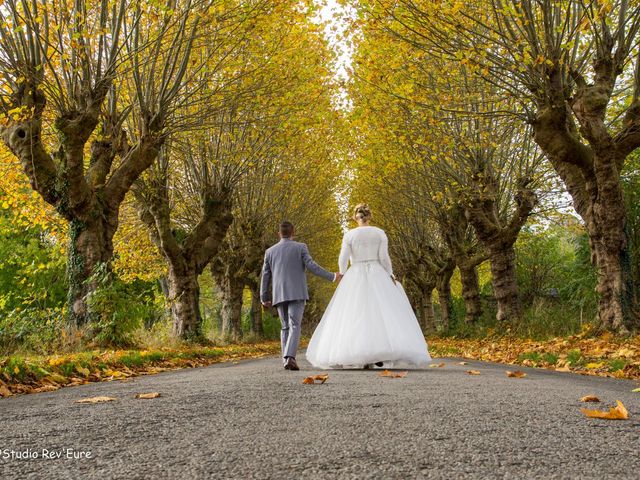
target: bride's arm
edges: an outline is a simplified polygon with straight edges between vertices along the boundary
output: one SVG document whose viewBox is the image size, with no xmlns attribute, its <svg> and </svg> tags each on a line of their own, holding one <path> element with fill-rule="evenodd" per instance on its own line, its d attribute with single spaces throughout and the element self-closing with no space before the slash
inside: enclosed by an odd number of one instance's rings
<svg viewBox="0 0 640 480">
<path fill-rule="evenodd" d="M 393 270 L 391 260 L 388 251 L 388 239 L 385 233 L 381 231 L 381 241 L 378 254 L 379 260 L 382 265 L 387 272 L 393 277 Z"/>
<path fill-rule="evenodd" d="M 339 271 L 341 274 L 345 274 L 347 269 L 349 260 L 351 255 L 350 247 L 347 238 L 346 233 L 343 237 L 341 249 L 338 262 L 339 266 Z"/>
</svg>

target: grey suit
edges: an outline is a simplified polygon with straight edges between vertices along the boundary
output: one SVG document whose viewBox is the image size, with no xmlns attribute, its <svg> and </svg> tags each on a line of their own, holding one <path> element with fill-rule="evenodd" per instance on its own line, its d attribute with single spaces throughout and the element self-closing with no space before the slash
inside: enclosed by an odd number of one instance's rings
<svg viewBox="0 0 640 480">
<path fill-rule="evenodd" d="M 291 357 L 295 358 L 300 336 L 300 329 L 305 303 L 309 298 L 305 271 L 308 270 L 313 274 L 331 281 L 335 280 L 335 275 L 321 267 L 313 261 L 305 244 L 285 238 L 266 250 L 262 272 L 261 287 L 261 301 L 265 303 L 270 301 L 277 308 L 282 326 L 281 334 L 282 354 L 283 358 Z"/>
</svg>

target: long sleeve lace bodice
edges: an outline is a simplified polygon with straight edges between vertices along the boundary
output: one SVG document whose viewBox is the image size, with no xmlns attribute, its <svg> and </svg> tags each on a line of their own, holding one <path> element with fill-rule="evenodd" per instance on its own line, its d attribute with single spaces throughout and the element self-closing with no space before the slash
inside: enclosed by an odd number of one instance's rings
<svg viewBox="0 0 640 480">
<path fill-rule="evenodd" d="M 388 250 L 388 240 L 386 234 L 382 229 L 375 227 L 368 226 L 366 227 L 360 227 L 350 230 L 344 235 L 339 259 L 339 266 L 340 272 L 344 274 L 347 270 L 349 261 L 352 263 L 368 261 L 378 261 L 389 274 L 393 275 L 392 265 Z"/>
</svg>

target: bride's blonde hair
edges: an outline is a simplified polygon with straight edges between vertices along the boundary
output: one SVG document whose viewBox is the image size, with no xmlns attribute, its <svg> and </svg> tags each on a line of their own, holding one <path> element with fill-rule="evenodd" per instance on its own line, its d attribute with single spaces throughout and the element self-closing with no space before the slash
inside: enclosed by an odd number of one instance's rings
<svg viewBox="0 0 640 480">
<path fill-rule="evenodd" d="M 365 203 L 361 203 L 356 206 L 354 210 L 354 215 L 353 217 L 355 221 L 361 220 L 366 221 L 371 219 L 372 215 L 370 207 Z"/>
</svg>

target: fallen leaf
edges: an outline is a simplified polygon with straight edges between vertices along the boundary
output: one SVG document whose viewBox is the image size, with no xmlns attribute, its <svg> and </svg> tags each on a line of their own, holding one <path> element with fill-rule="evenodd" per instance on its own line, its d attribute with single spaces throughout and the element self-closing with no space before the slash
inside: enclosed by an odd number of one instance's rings
<svg viewBox="0 0 640 480">
<path fill-rule="evenodd" d="M 322 374 L 312 377 L 314 381 L 319 381 L 321 384 L 326 382 L 329 376 L 328 374 Z"/>
<path fill-rule="evenodd" d="M 13 395 L 13 394 L 6 386 L 2 385 L 0 385 L 0 397 L 8 397 Z"/>
<path fill-rule="evenodd" d="M 628 419 L 628 412 L 620 400 L 616 400 L 617 406 L 615 407 L 611 407 L 608 412 L 597 410 L 592 410 L 584 408 L 579 409 L 588 417 L 593 418 L 597 418 L 613 420 L 619 420 Z"/>
<path fill-rule="evenodd" d="M 162 395 L 158 392 L 151 392 L 147 393 L 139 393 L 135 395 L 136 400 L 137 399 L 152 399 L 160 397 Z"/>
<path fill-rule="evenodd" d="M 525 372 L 518 370 L 514 371 L 506 371 L 506 375 L 509 377 L 520 378 L 526 377 L 527 374 Z"/>
<path fill-rule="evenodd" d="M 315 382 L 313 378 L 314 377 L 305 377 L 302 382 L 304 384 L 314 384 Z"/>
<path fill-rule="evenodd" d="M 587 396 L 583 396 L 580 400 L 582 402 L 600 402 L 600 400 L 597 396 L 593 395 L 585 395 Z"/>
<path fill-rule="evenodd" d="M 467 365 L 468 365 L 468 362 L 466 362 L 463 361 L 458 363 L 460 365 L 464 365 L 462 366 Z"/>
<path fill-rule="evenodd" d="M 88 368 L 80 366 L 76 366 L 76 371 L 82 375 L 86 377 L 87 377 L 90 375 L 90 371 Z"/>
<path fill-rule="evenodd" d="M 31 393 L 39 393 L 53 391 L 59 390 L 60 386 L 54 385 L 43 385 L 43 386 L 33 389 Z"/>
<path fill-rule="evenodd" d="M 596 369 L 601 368 L 604 366 L 604 362 L 589 362 L 591 363 L 587 363 L 585 366 L 586 369 Z"/>
<path fill-rule="evenodd" d="M 633 389 L 632 392 L 640 392 L 640 388 L 635 388 L 637 389 Z"/>
<path fill-rule="evenodd" d="M 445 367 L 445 363 L 444 362 L 437 364 L 433 364 L 433 363 L 429 365 L 429 368 L 440 368 Z"/>
<path fill-rule="evenodd" d="M 383 377 L 396 378 L 403 378 L 407 376 L 408 372 L 409 371 L 395 372 L 389 370 L 385 370 L 381 372 L 380 371 L 379 376 Z"/>
<path fill-rule="evenodd" d="M 480 371 L 476 370 L 470 370 L 466 372 L 470 375 L 480 375 L 481 373 Z"/>
<path fill-rule="evenodd" d="M 555 368 L 555 371 L 562 372 L 571 372 L 571 369 L 567 366 L 565 364 L 565 366 L 557 368 Z"/>
<path fill-rule="evenodd" d="M 76 403 L 91 404 L 107 402 L 115 401 L 116 399 L 117 398 L 103 396 L 99 396 L 97 397 L 91 397 L 78 400 L 76 400 Z"/>
</svg>

